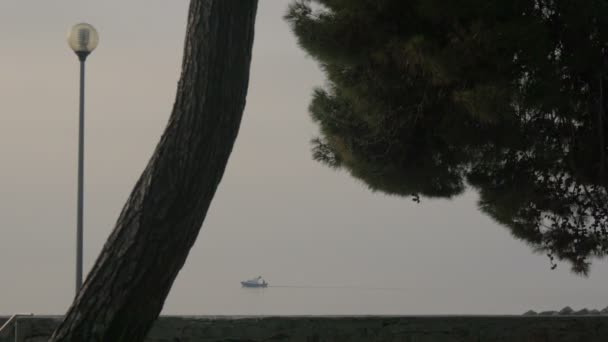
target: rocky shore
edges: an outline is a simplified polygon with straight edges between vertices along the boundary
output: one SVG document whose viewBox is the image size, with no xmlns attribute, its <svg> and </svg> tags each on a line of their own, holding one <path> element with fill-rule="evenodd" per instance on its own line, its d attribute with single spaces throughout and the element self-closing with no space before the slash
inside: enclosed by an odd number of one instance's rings
<svg viewBox="0 0 608 342">
<path fill-rule="evenodd" d="M 590 309 L 584 308 L 579 310 L 575 310 L 568 306 L 567 306 L 559 311 L 543 311 L 537 312 L 533 310 L 529 310 L 522 315 L 527 316 L 572 316 L 597 316 L 599 315 L 604 316 L 608 316 L 608 306 L 602 310 L 594 309 Z"/>
</svg>

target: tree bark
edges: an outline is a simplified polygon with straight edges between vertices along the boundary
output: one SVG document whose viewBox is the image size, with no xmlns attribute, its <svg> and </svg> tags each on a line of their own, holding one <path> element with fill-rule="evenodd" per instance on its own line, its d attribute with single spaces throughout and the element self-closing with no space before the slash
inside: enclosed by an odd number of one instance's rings
<svg viewBox="0 0 608 342">
<path fill-rule="evenodd" d="M 191 0 L 190 4 L 182 70 L 175 102 L 167 127 L 152 157 L 123 208 L 115 227 L 77 297 L 50 341 L 112 341 L 142 342 L 161 310 L 175 278 L 182 267 L 201 227 L 222 176 L 238 132 L 247 94 L 257 0 Z"/>
<path fill-rule="evenodd" d="M 599 109 L 597 115 L 598 126 L 599 148 L 599 183 L 606 188 L 608 175 L 606 173 L 606 146 L 604 132 L 605 132 L 604 119 L 603 119 L 606 114 L 604 106 L 603 81 L 604 80 L 603 75 L 600 78 L 599 90 L 600 94 L 599 105 Z"/>
</svg>

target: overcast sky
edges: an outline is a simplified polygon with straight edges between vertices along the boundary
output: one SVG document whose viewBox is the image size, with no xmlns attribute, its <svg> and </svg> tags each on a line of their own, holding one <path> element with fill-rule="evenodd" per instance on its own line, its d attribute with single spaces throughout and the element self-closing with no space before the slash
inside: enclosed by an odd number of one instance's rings
<svg viewBox="0 0 608 342">
<path fill-rule="evenodd" d="M 198 240 L 167 301 L 164 313 L 176 314 L 370 314 L 521 313 L 531 308 L 539 310 L 558 309 L 564 306 L 600 308 L 607 306 L 608 263 L 595 262 L 588 280 L 571 274 L 566 263 L 551 271 L 548 259 L 511 237 L 507 230 L 475 210 L 476 194 L 470 193 L 453 201 L 424 201 L 419 206 L 410 200 L 373 193 L 345 173 L 333 171 L 311 160 L 309 141 L 317 132 L 306 111 L 313 87 L 323 84 L 323 76 L 314 61 L 301 51 L 283 19 L 287 0 L 260 0 L 249 91 L 242 127 L 225 175 Z M 85 266 L 89 270 L 112 227 L 123 204 L 156 145 L 171 110 L 180 66 L 188 1 L 180 0 L 85 1 L 81 0 L 32 1 L 1 0 L 0 13 L 0 314 L 19 312 L 63 314 L 73 298 L 76 212 L 78 63 L 65 41 L 67 29 L 83 20 L 96 26 L 101 36 L 100 45 L 88 60 L 86 138 Z M 240 288 L 239 281 L 261 273 L 273 286 L 310 286 L 314 288 L 271 287 L 258 292 Z"/>
</svg>

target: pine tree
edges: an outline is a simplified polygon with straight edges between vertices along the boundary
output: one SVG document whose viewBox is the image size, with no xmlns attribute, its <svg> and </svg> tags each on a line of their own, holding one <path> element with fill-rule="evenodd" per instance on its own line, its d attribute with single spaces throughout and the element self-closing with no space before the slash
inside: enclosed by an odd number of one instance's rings
<svg viewBox="0 0 608 342">
<path fill-rule="evenodd" d="M 379 1 L 299 0 L 292 3 L 286 16 L 302 48 L 318 61 L 327 76 L 328 86 L 314 90 L 310 113 L 320 128 L 320 137 L 313 139 L 313 158 L 334 167 L 345 169 L 372 189 L 402 196 L 451 198 L 463 192 L 468 183 L 481 192 L 480 208 L 534 246 L 553 257 L 569 260 L 576 272 L 587 273 L 589 256 L 604 256 L 608 250 L 608 208 L 606 158 L 608 132 L 605 89 L 608 34 L 608 3 L 600 0 L 577 2 L 563 0 L 537 1 L 466 0 L 455 2 L 436 0 L 383 0 Z"/>
<path fill-rule="evenodd" d="M 50 341 L 90 341 L 135 342 L 142 341 L 159 314 L 170 289 L 198 234 L 223 173 L 239 128 L 247 91 L 257 0 L 191 0 L 182 71 L 174 107 L 167 127 L 151 159 L 131 194 L 114 229 L 72 306 Z"/>
</svg>

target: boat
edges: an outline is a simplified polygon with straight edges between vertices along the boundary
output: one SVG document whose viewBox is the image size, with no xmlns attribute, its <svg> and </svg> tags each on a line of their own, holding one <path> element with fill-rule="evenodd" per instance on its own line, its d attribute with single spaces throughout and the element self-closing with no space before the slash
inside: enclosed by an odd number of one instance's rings
<svg viewBox="0 0 608 342">
<path fill-rule="evenodd" d="M 249 280 L 241 281 L 241 285 L 244 287 L 257 288 L 264 288 L 268 286 L 268 283 L 260 276 L 258 276 Z"/>
</svg>

